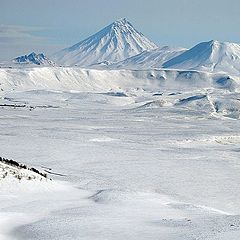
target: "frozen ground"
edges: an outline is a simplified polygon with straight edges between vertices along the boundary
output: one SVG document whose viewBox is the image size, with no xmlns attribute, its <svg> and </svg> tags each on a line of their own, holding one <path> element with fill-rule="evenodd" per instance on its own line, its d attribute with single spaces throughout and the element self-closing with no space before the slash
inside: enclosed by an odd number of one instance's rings
<svg viewBox="0 0 240 240">
<path fill-rule="evenodd" d="M 58 91 L 23 89 L 23 82 L 27 75 L 22 72 L 19 77 L 13 76 L 11 80 L 0 83 L 8 90 L 1 91 L 0 110 L 0 152 L 3 157 L 11 158 L 42 170 L 47 169 L 54 174 L 49 174 L 53 181 L 36 184 L 36 182 L 11 182 L 1 179 L 0 210 L 0 239 L 43 239 L 92 239 L 104 240 L 109 239 L 143 240 L 147 239 L 184 240 L 204 239 L 213 240 L 237 240 L 240 236 L 240 177 L 239 173 L 240 133 L 239 113 L 240 109 L 240 95 L 237 91 L 236 81 L 233 88 L 224 83 L 221 88 L 215 85 L 208 88 L 204 85 L 196 87 L 172 88 L 155 86 L 149 81 L 147 90 L 128 85 L 125 75 L 121 75 L 124 84 L 119 91 L 109 89 L 109 85 L 99 87 L 103 81 L 98 76 L 97 89 L 89 91 L 64 91 L 58 87 Z M 196 81 L 201 74 L 189 79 L 189 74 L 185 73 L 187 81 Z M 117 88 L 119 81 L 112 77 L 113 87 Z M 34 71 L 31 75 L 37 86 L 37 78 Z M 58 76 L 59 82 L 64 81 L 60 78 L 66 73 L 59 72 Z M 11 82 L 15 80 L 14 91 L 10 91 Z M 139 86 L 142 81 L 136 79 Z M 31 84 L 26 87 L 33 88 Z"/>
</svg>

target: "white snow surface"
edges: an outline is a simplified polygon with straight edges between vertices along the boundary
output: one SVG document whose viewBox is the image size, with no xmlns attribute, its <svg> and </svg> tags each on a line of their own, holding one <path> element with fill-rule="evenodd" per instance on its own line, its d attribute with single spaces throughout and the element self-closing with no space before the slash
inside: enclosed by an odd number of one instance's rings
<svg viewBox="0 0 240 240">
<path fill-rule="evenodd" d="M 176 57 L 171 59 L 162 65 L 167 68 L 194 70 L 198 70 L 212 72 L 226 72 L 230 74 L 239 75 L 240 71 L 240 45 L 236 43 L 222 42 L 212 40 L 212 41 L 200 43 L 189 50 Z"/>
<path fill-rule="evenodd" d="M 175 48 L 167 46 L 164 47 L 150 50 L 147 50 L 143 52 L 132 57 L 126 59 L 117 63 L 113 64 L 110 65 L 111 68 L 134 69 L 145 69 L 162 68 L 164 63 L 173 58 L 181 54 L 187 50 L 188 49 L 182 48 Z"/>
<path fill-rule="evenodd" d="M 0 192 L 0 239 L 7 240 L 84 239 L 91 240 L 121 239 L 138 240 L 154 239 L 175 240 L 220 240 L 239 239 L 240 235 L 240 177 L 239 173 L 240 107 L 239 78 L 223 73 L 208 73 L 199 71 L 163 70 L 103 70 L 72 68 L 26 68 L 0 69 L 0 120 L 0 151 L 3 157 L 10 158 L 41 170 L 49 169 L 52 181 L 12 181 L 9 177 L 0 180 Z"/>
<path fill-rule="evenodd" d="M 53 55 L 53 58 L 57 64 L 58 63 L 68 65 L 89 66 L 93 64 L 104 62 L 117 62 L 140 53 L 146 50 L 149 50 L 157 48 L 155 44 L 149 40 L 141 33 L 136 30 L 129 21 L 124 18 L 114 22 L 101 30 L 95 34 L 80 42 L 68 48 L 62 50 Z"/>
<path fill-rule="evenodd" d="M 124 70 L 84 69 L 77 67 L 38 67 L 34 68 L 0 68 L 0 86 L 2 91 L 23 90 L 73 90 L 89 92 L 90 91 L 111 91 L 111 89 L 117 91 L 123 89 L 140 88 L 151 91 L 161 89 L 179 89 L 186 90 L 202 88 L 215 88 L 226 89 L 230 91 L 239 91 L 239 77 L 232 77 L 224 73 L 211 73 L 196 71 L 188 71 L 164 69 L 146 70 Z"/>
</svg>

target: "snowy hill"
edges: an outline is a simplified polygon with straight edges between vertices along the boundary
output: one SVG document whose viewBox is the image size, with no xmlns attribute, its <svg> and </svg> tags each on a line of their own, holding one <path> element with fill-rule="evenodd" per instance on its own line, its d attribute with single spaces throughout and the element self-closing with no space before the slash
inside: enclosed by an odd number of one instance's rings
<svg viewBox="0 0 240 240">
<path fill-rule="evenodd" d="M 192 70 L 198 70 L 214 72 L 218 72 L 222 71 L 231 74 L 235 75 L 240 73 L 240 45 L 235 43 L 222 42 L 216 41 L 210 41 L 208 42 L 204 42 L 200 43 L 189 50 L 174 58 L 166 62 L 163 66 L 167 68 L 183 69 Z"/>
<path fill-rule="evenodd" d="M 27 55 L 20 56 L 13 59 L 13 63 L 18 64 L 24 64 L 41 65 L 51 66 L 55 65 L 54 62 L 53 62 L 46 57 L 43 53 L 37 54 L 34 52 L 31 53 Z"/>
<path fill-rule="evenodd" d="M 39 180 L 37 181 L 47 180 L 47 175 L 46 173 L 42 173 L 36 169 L 27 167 L 26 165 L 20 164 L 17 162 L 16 161 L 3 158 L 0 157 L 0 181 L 5 180 L 10 178 L 13 179 L 20 181 L 29 180 L 27 181 L 34 180 Z"/>
<path fill-rule="evenodd" d="M 115 64 L 112 64 L 111 67 L 116 68 L 138 69 L 157 68 L 163 67 L 162 66 L 162 64 L 171 59 L 181 54 L 187 50 L 188 49 L 182 48 L 173 48 L 166 46 L 164 47 L 151 50 L 147 50 L 139 54 L 122 61 Z"/>
<path fill-rule="evenodd" d="M 134 28 L 130 22 L 125 19 L 122 19 L 114 22 L 90 37 L 76 44 L 71 47 L 64 49 L 54 55 L 53 57 L 56 62 L 67 65 L 72 65 L 76 64 L 80 66 L 87 66 L 105 61 L 110 62 L 117 62 L 138 54 L 146 50 L 151 50 L 157 48 L 157 46 Z"/>
<path fill-rule="evenodd" d="M 232 78 L 228 75 L 224 73 L 210 73 L 198 71 L 172 70 L 159 69 L 151 70 L 126 70 L 122 69 L 114 70 L 84 69 L 76 67 L 67 68 L 57 67 L 45 67 L 41 68 L 15 68 L 11 69 L 5 68 L 0 69 L 0 79 L 1 93 L 18 90 L 40 90 L 44 89 L 65 91 L 70 90 L 86 92 L 102 92 L 115 91 L 119 92 L 120 89 L 129 89 L 142 88 L 151 91 L 157 91 L 167 89 L 175 89 L 179 90 L 188 89 L 208 88 L 210 87 L 224 89 L 231 91 L 240 90 L 237 77 Z M 20 102 L 17 106 L 15 102 L 10 104 L 6 102 L 1 107 L 12 108 L 30 108 L 25 102 Z"/>
</svg>

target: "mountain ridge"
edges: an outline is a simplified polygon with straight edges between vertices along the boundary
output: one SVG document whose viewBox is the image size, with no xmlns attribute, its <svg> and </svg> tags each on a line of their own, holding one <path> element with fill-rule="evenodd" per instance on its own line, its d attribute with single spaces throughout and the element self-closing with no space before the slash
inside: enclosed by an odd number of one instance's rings
<svg viewBox="0 0 240 240">
<path fill-rule="evenodd" d="M 37 54 L 34 52 L 31 53 L 27 55 L 24 55 L 17 57 L 12 60 L 13 63 L 18 64 L 27 64 L 42 65 L 53 66 L 56 64 L 48 58 L 42 53 Z"/>
<path fill-rule="evenodd" d="M 161 68 L 163 64 L 164 63 L 169 60 L 179 55 L 187 50 L 188 49 L 178 47 L 174 47 L 164 46 L 164 47 L 151 50 L 146 50 L 141 53 L 114 64 L 110 65 L 110 67 L 115 68 L 139 69 L 146 68 Z"/>
<path fill-rule="evenodd" d="M 225 42 L 221 42 L 216 40 L 212 40 L 207 42 L 202 42 L 196 45 L 187 51 L 171 59 L 163 64 L 163 67 L 168 68 L 180 69 L 193 70 L 197 70 L 215 72 L 221 71 L 226 72 L 233 74 L 240 74 L 240 45 L 236 43 Z"/>
</svg>

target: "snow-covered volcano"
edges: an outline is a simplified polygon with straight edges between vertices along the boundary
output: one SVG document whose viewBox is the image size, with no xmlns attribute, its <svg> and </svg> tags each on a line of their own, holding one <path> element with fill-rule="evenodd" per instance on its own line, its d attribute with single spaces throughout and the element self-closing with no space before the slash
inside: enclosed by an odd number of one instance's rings
<svg viewBox="0 0 240 240">
<path fill-rule="evenodd" d="M 224 42 L 212 41 L 200 43 L 189 50 L 163 64 L 164 67 L 169 68 L 185 69 L 192 70 L 190 69 L 215 72 L 222 71 L 227 72 L 231 74 L 240 74 L 240 45 L 235 43 Z"/>
<path fill-rule="evenodd" d="M 58 52 L 53 56 L 56 62 L 61 64 L 72 65 L 76 64 L 80 66 L 90 66 L 90 65 L 102 62 L 117 62 L 138 54 L 146 50 L 149 50 L 157 48 L 157 46 L 134 28 L 130 22 L 125 19 L 121 19 L 114 22 L 106 27 L 95 34 L 80 42 L 68 48 L 62 50 Z"/>
<path fill-rule="evenodd" d="M 181 54 L 187 50 L 188 49 L 182 48 L 173 48 L 168 46 L 164 46 L 166 47 L 149 50 L 147 50 L 137 55 L 136 55 L 112 65 L 111 67 L 115 68 L 140 69 L 157 68 L 161 68 L 163 64 L 164 63 L 169 60 Z"/>
</svg>

